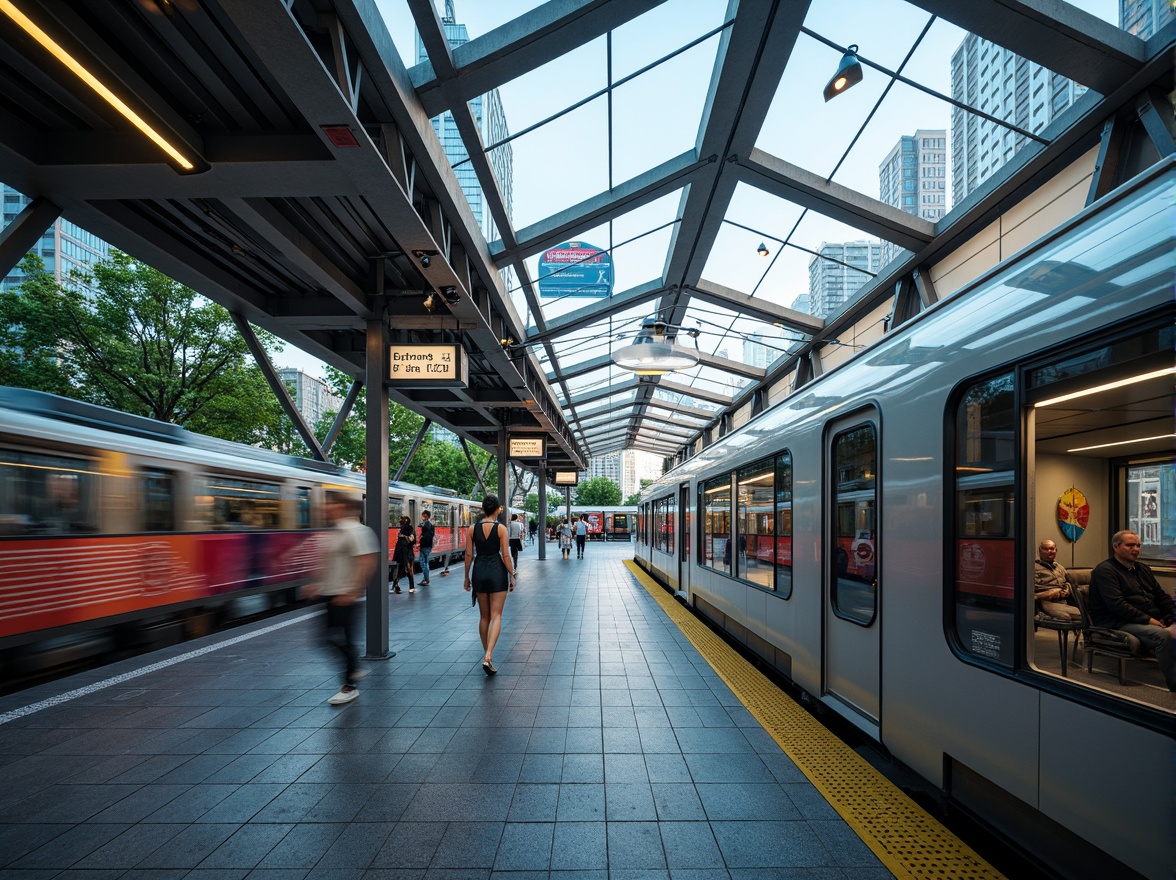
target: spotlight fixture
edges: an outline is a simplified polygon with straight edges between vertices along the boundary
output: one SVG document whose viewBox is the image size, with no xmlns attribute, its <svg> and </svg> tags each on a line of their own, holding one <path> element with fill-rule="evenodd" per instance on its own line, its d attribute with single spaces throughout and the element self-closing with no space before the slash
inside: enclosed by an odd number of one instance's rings
<svg viewBox="0 0 1176 880">
<path fill-rule="evenodd" d="M 419 260 L 421 267 L 427 269 L 431 264 L 431 256 L 438 252 L 434 250 L 415 250 L 411 252 Z"/>
<path fill-rule="evenodd" d="M 861 64 L 857 57 L 858 45 L 854 44 L 848 47 L 839 64 L 836 72 L 825 87 L 823 92 L 824 100 L 827 102 L 837 95 L 862 81 L 863 73 Z"/>
<path fill-rule="evenodd" d="M 442 296 L 448 305 L 455 305 L 458 301 L 459 295 L 455 286 L 443 286 L 440 291 Z"/>
<path fill-rule="evenodd" d="M 431 261 L 430 256 L 426 254 L 420 257 L 420 263 L 423 268 L 427 268 L 431 265 Z"/>
<path fill-rule="evenodd" d="M 658 376 L 671 371 L 688 369 L 698 364 L 699 358 L 697 354 L 677 345 L 668 333 L 671 328 L 663 321 L 650 317 L 645 320 L 634 342 L 613 352 L 612 360 L 616 365 L 633 372 L 640 377 L 647 376 Z"/>
<path fill-rule="evenodd" d="M 765 257 L 769 255 L 769 250 L 765 242 L 761 242 L 757 248 L 757 252 L 761 257 Z"/>
</svg>

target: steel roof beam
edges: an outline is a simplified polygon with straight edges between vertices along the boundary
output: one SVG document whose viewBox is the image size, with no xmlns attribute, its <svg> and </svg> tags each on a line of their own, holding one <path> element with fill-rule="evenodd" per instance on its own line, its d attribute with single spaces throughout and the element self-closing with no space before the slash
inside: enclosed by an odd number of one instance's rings
<svg viewBox="0 0 1176 880">
<path fill-rule="evenodd" d="M 453 51 L 453 62 L 458 71 L 455 88 L 448 92 L 443 88 L 445 76 L 434 73 L 431 63 L 425 62 L 412 68 L 410 74 L 423 108 L 430 118 L 453 106 L 448 100 L 468 101 L 545 64 L 579 47 L 660 5 L 665 0 L 626 0 L 622 3 L 611 0 L 552 0 L 471 41 Z"/>
<path fill-rule="evenodd" d="M 738 161 L 740 179 L 760 189 L 909 250 L 921 249 L 934 238 L 935 224 L 808 171 L 757 149 L 753 149 L 750 154 Z"/>
<path fill-rule="evenodd" d="M 1053 0 L 972 0 L 963 4 L 956 0 L 911 0 L 912 4 L 948 21 L 981 38 L 997 44 L 1052 71 L 1107 95 L 1142 68 L 1146 57 L 1144 41 L 1070 4 Z"/>
<path fill-rule="evenodd" d="M 762 298 L 751 296 L 716 283 L 701 280 L 692 287 L 692 298 L 738 312 L 743 315 L 810 335 L 821 330 L 825 323 L 823 319 L 772 303 Z"/>
</svg>

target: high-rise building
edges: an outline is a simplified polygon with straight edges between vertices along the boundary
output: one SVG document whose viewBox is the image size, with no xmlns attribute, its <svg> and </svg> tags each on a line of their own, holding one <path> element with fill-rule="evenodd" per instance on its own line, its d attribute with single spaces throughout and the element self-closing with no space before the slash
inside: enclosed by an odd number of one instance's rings
<svg viewBox="0 0 1176 880">
<path fill-rule="evenodd" d="M 819 249 L 819 255 L 809 259 L 809 298 L 812 315 L 823 318 L 838 312 L 857 290 L 878 273 L 881 263 L 881 242 L 874 240 L 859 240 L 843 243 L 822 243 Z"/>
<path fill-rule="evenodd" d="M 883 202 L 931 222 L 936 222 L 946 214 L 947 148 L 946 130 L 918 130 L 912 135 L 902 137 L 879 167 L 879 198 Z M 881 263 L 884 267 L 899 254 L 902 248 L 890 242 L 882 241 Z"/>
<path fill-rule="evenodd" d="M 743 359 L 746 364 L 767 370 L 784 351 L 786 338 L 782 332 L 775 332 L 777 328 L 771 327 L 757 333 L 748 333 L 744 335 L 743 344 Z"/>
<path fill-rule="evenodd" d="M 321 417 L 329 411 L 339 412 L 343 401 L 332 392 L 327 384 L 321 380 L 293 367 L 284 367 L 277 370 L 279 377 L 288 386 L 293 385 L 294 404 L 312 430 Z"/>
<path fill-rule="evenodd" d="M 59 285 L 75 285 L 94 293 L 92 285 L 86 281 L 75 282 L 70 279 L 76 274 L 87 275 L 94 263 L 104 259 L 109 255 L 109 244 L 65 219 L 59 219 L 45 231 L 33 249 L 41 258 L 47 271 L 51 272 Z M 7 228 L 30 202 L 30 198 L 6 185 L 0 183 L 0 197 L 2 201 L 2 221 L 0 229 Z M 15 288 L 26 279 L 18 264 L 11 273 L 0 280 L 0 290 Z"/>
<path fill-rule="evenodd" d="M 602 477 L 610 479 L 620 487 L 622 483 L 622 451 L 617 451 L 590 459 L 585 479 L 591 479 Z"/>
<path fill-rule="evenodd" d="M 663 459 L 659 456 L 639 450 L 628 449 L 623 451 L 621 455 L 622 467 L 622 478 L 620 483 L 622 491 L 622 503 L 641 491 L 641 480 L 655 480 L 663 474 Z"/>
<path fill-rule="evenodd" d="M 1146 40 L 1176 18 L 1176 10 L 1173 6 L 1171 0 L 1120 0 L 1119 28 Z"/>
<path fill-rule="evenodd" d="M 973 34 L 968 34 L 951 58 L 952 98 L 1029 132 L 1039 133 L 1086 91 L 1085 87 Z M 1029 140 L 1026 136 L 958 107 L 952 109 L 951 143 L 953 204 L 958 204 L 1012 157 Z"/>
<path fill-rule="evenodd" d="M 446 111 L 432 119 L 434 129 L 483 234 L 488 242 L 500 237 L 496 223 L 484 203 L 483 192 L 451 111 Z M 507 138 L 509 131 L 499 91 L 495 89 L 469 100 L 469 104 L 484 146 L 489 147 Z M 509 142 L 489 150 L 488 161 L 495 175 L 508 217 L 512 215 L 513 177 L 513 148 Z M 470 41 L 466 24 L 457 23 L 453 0 L 445 0 L 442 22 L 449 48 L 453 49 Z M 418 64 L 428 60 L 427 52 L 418 33 L 417 40 L 416 60 Z"/>
</svg>

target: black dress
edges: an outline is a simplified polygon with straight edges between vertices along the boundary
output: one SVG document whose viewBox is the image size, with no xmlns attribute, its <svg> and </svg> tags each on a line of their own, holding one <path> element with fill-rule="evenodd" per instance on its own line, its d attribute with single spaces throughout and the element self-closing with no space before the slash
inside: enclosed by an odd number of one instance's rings
<svg viewBox="0 0 1176 880">
<path fill-rule="evenodd" d="M 501 524 L 495 521 L 487 537 L 483 538 L 481 526 L 484 522 L 479 522 L 472 527 L 475 553 L 471 574 L 471 584 L 473 592 L 491 593 L 508 591 L 509 585 L 509 574 L 502 559 L 499 532 Z"/>
</svg>

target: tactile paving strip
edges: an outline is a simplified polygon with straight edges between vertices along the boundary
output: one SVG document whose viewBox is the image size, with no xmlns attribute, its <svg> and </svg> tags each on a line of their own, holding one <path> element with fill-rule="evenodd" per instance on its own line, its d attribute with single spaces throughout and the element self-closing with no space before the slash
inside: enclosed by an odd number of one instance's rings
<svg viewBox="0 0 1176 880">
<path fill-rule="evenodd" d="M 735 695 L 877 857 L 897 878 L 952 878 L 956 880 L 995 880 L 1003 876 L 938 822 L 754 668 L 632 561 L 626 561 L 627 566 Z"/>
</svg>

